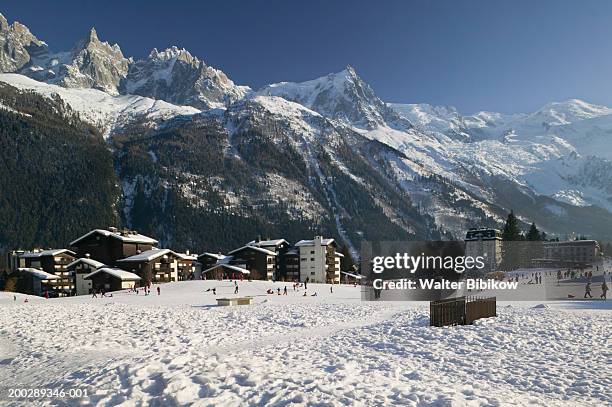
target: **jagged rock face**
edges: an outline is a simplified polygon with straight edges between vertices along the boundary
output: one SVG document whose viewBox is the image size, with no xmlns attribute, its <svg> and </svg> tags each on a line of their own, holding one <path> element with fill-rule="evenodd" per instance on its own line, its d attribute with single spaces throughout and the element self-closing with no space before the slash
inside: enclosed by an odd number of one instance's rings
<svg viewBox="0 0 612 407">
<path fill-rule="evenodd" d="M 185 50 L 173 47 L 160 52 L 154 49 L 147 59 L 138 61 L 131 66 L 127 77 L 122 88 L 123 92 L 164 100 L 174 104 L 189 105 L 202 109 L 206 109 L 225 106 L 243 97 L 251 90 L 247 87 L 236 86 L 222 71 L 212 68 Z"/>
<path fill-rule="evenodd" d="M 32 58 L 43 54 L 47 52 L 47 48 L 46 44 L 38 39 L 31 33 L 27 27 L 17 22 L 10 25 L 4 16 L 0 13 L 0 72 L 14 72 L 29 64 Z"/>
<path fill-rule="evenodd" d="M 124 57 L 119 46 L 115 44 L 111 46 L 108 42 L 99 41 L 96 31 L 92 29 L 88 37 L 78 42 L 73 49 L 69 63 L 60 65 L 58 77 L 53 81 L 63 86 L 73 88 L 95 88 L 113 94 L 119 94 L 118 89 L 122 80 L 127 76 L 130 61 Z"/>
<path fill-rule="evenodd" d="M 285 82 L 266 86 L 257 92 L 259 95 L 276 96 L 301 104 L 325 116 L 362 128 L 373 129 L 381 125 L 385 125 L 406 129 L 410 127 L 410 123 L 401 117 L 376 96 L 371 87 L 360 78 L 352 67 L 348 66 L 345 70 L 338 73 L 328 75 L 324 77 L 301 83 L 291 83 Z"/>
</svg>

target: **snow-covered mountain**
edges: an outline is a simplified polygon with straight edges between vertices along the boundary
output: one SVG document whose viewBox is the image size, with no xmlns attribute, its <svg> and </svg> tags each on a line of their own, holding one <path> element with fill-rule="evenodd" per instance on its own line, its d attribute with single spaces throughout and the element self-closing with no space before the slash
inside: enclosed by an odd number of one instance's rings
<svg viewBox="0 0 612 407">
<path fill-rule="evenodd" d="M 192 56 L 187 50 L 172 47 L 160 52 L 156 49 L 152 50 L 147 59 L 137 61 L 131 65 L 128 75 L 124 82 L 122 89 L 126 94 L 135 94 L 164 100 L 176 104 L 193 106 L 198 108 L 207 109 L 226 106 L 250 93 L 250 88 L 236 85 L 221 71 L 207 65 L 196 57 Z"/>
<path fill-rule="evenodd" d="M 235 85 L 223 72 L 208 65 L 184 49 L 172 47 L 160 52 L 155 48 L 146 59 L 135 61 L 131 58 L 125 58 L 118 44 L 112 45 L 99 39 L 98 34 L 94 28 L 69 51 L 52 52 L 46 44 L 32 35 L 27 27 L 17 22 L 10 25 L 0 13 L 0 72 L 17 72 L 37 80 L 69 88 L 86 89 L 90 88 L 104 91 L 112 95 L 131 94 L 158 99 L 177 105 L 187 105 L 202 109 L 222 107 L 242 98 L 251 91 L 249 87 Z"/>
<path fill-rule="evenodd" d="M 397 128 L 406 129 L 410 128 L 410 122 L 401 119 L 399 115 L 378 98 L 370 86 L 360 78 L 352 67 L 348 66 L 344 71 L 301 83 L 284 82 L 268 85 L 257 91 L 257 95 L 279 96 L 302 105 L 327 117 L 361 128 L 372 129 L 382 125 L 386 125 Z"/>
<path fill-rule="evenodd" d="M 167 120 L 180 116 L 188 116 L 200 113 L 198 109 L 188 106 L 181 106 L 173 105 L 162 100 L 157 100 L 136 95 L 114 95 L 95 89 L 79 89 L 69 88 L 38 81 L 19 74 L 0 74 L 0 81 L 20 89 L 33 92 L 51 98 L 58 96 L 71 107 L 74 112 L 78 113 L 81 119 L 99 128 L 106 137 L 114 133 L 121 132 L 124 128 L 132 124 L 137 123 L 151 129 L 156 128 Z"/>
<path fill-rule="evenodd" d="M 31 63 L 32 58 L 47 52 L 47 45 L 42 41 L 35 37 L 26 26 L 18 22 L 14 22 L 10 25 L 4 16 L 0 13 L 0 72 L 14 72 Z"/>
<path fill-rule="evenodd" d="M 0 82 L 49 98 L 60 98 L 84 120 L 100 129 L 114 153 L 117 184 L 122 186 L 120 213 L 124 224 L 161 236 L 166 242 L 190 239 L 209 222 L 227 223 L 218 216 L 261 229 L 280 224 L 295 231 L 311 229 L 336 236 L 350 247 L 357 248 L 360 239 L 461 237 L 469 226 L 498 226 L 511 208 L 525 222 L 534 221 L 547 232 L 562 234 L 572 232 L 612 238 L 612 109 L 576 100 L 549 104 L 533 113 L 507 114 L 491 112 L 463 115 L 455 108 L 423 104 L 386 104 L 351 66 L 340 72 L 301 83 L 284 82 L 268 85 L 256 91 L 235 84 L 223 72 L 209 66 L 183 49 L 172 47 L 163 51 L 153 50 L 147 58 L 137 61 L 125 57 L 118 46 L 100 41 L 94 29 L 70 51 L 54 53 L 23 26 L 0 21 L 0 58 L 2 70 L 12 72 L 0 75 Z M 4 110 L 17 110 L 12 100 L 0 100 Z M 243 230 L 224 230 L 222 235 L 239 237 Z M 176 230 L 176 222 L 187 215 L 182 229 Z"/>
</svg>

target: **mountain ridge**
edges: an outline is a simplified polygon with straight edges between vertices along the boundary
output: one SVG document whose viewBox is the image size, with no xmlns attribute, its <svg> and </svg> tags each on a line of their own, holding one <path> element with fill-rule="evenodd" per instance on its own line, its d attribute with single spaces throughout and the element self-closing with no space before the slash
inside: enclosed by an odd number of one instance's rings
<svg viewBox="0 0 612 407">
<path fill-rule="evenodd" d="M 186 249 L 225 249 L 261 230 L 278 233 L 286 227 L 302 233 L 321 233 L 335 236 L 355 254 L 361 240 L 461 238 L 467 228 L 475 226 L 499 226 L 511 208 L 526 224 L 534 221 L 550 234 L 576 233 L 612 238 L 612 201 L 610 149 L 605 147 L 612 132 L 611 109 L 576 100 L 548 104 L 530 114 L 507 115 L 487 111 L 464 117 L 456 108 L 416 104 L 386 104 L 352 67 L 302 83 L 282 82 L 255 89 L 237 85 L 223 73 L 181 48 L 153 49 L 147 57 L 136 61 L 123 55 L 119 46 L 101 41 L 94 29 L 69 52 L 53 53 L 36 38 L 37 55 L 29 54 L 27 38 L 21 42 L 0 19 L 0 40 L 26 52 L 18 61 L 0 53 L 13 73 L 0 74 L 0 81 L 16 87 L 25 99 L 30 91 L 46 97 L 50 104 L 58 97 L 86 122 L 99 128 L 113 157 L 120 195 L 114 209 L 124 225 L 154 234 L 165 244 L 175 244 Z M 214 226 L 218 236 L 201 236 L 207 222 Z M 0 100 L 7 109 L 16 110 L 12 100 Z"/>
</svg>

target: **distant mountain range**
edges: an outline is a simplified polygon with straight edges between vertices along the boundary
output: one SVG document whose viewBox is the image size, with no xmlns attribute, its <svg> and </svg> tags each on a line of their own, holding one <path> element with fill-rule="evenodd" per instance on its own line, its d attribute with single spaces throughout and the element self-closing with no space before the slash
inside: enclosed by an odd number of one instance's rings
<svg viewBox="0 0 612 407">
<path fill-rule="evenodd" d="M 235 84 L 223 73 L 176 46 L 159 52 L 155 48 L 145 60 L 126 59 L 119 46 L 101 41 L 94 28 L 70 50 L 57 53 L 18 22 L 10 24 L 0 14 L 0 78 L 9 88 L 2 94 L 0 115 L 26 122 L 34 120 L 31 104 L 49 103 L 59 113 L 95 130 L 82 137 L 99 138 L 108 147 L 112 181 L 118 187 L 108 199 L 116 222 L 158 237 L 163 244 L 193 250 L 220 250 L 253 238 L 255 234 L 301 238 L 314 233 L 332 235 L 356 252 L 362 239 L 377 240 L 461 238 L 469 226 L 499 226 L 511 208 L 526 223 L 534 221 L 549 234 L 580 234 L 612 240 L 612 109 L 576 100 L 548 104 L 534 113 L 510 115 L 485 111 L 466 117 L 453 108 L 420 104 L 392 104 L 383 102 L 350 66 L 340 72 L 302 83 L 276 83 L 257 90 Z M 27 236 L 0 234 L 0 246 L 61 244 L 38 227 L 25 228 Z M 67 206 L 83 198 L 78 189 L 66 191 Z M 5 168 L 0 175 L 10 185 L 15 175 Z M 107 226 L 83 218 L 80 227 Z M 19 228 L 19 219 L 4 222 L 12 228 Z M 4 136 L 19 138 L 22 130 L 17 129 Z M 21 205 L 18 200 L 4 204 L 14 206 L 17 214 Z M 55 173 L 49 182 L 57 182 L 63 175 Z M 42 136 L 39 143 L 52 142 Z"/>
</svg>

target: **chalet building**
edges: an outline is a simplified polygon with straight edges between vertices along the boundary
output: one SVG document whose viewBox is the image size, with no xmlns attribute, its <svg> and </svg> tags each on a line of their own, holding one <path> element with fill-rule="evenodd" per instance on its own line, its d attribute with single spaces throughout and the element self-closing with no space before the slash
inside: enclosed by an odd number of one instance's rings
<svg viewBox="0 0 612 407">
<path fill-rule="evenodd" d="M 109 228 L 108 230 L 102 229 L 97 229 L 93 230 L 73 241 L 70 245 L 74 250 L 79 258 L 89 257 L 108 265 L 118 265 L 117 261 L 152 249 L 158 242 L 156 240 L 133 231 L 124 230 L 120 231 L 115 228 Z"/>
<path fill-rule="evenodd" d="M 202 271 L 206 271 L 215 265 L 223 260 L 226 256 L 220 253 L 213 253 L 205 252 L 197 257 L 198 264 L 200 263 Z"/>
<path fill-rule="evenodd" d="M 177 267 L 178 281 L 191 280 L 195 279 L 196 264 L 197 260 L 197 256 L 190 254 L 188 250 L 186 253 L 173 252 L 177 257 Z"/>
<path fill-rule="evenodd" d="M 502 247 L 503 243 L 502 239 L 502 235 L 499 230 L 487 228 L 472 228 L 468 230 L 465 239 L 465 256 L 476 257 L 484 257 L 485 267 L 479 271 L 486 272 L 490 272 L 498 270 L 502 261 Z"/>
<path fill-rule="evenodd" d="M 247 245 L 232 251 L 227 254 L 232 257 L 226 263 L 248 270 L 250 279 L 259 280 L 275 280 L 276 264 L 277 253 L 270 250 L 255 246 Z"/>
<path fill-rule="evenodd" d="M 86 280 L 91 281 L 92 289 L 98 292 L 103 291 L 108 292 L 113 291 L 117 291 L 131 288 L 133 285 L 137 285 L 141 281 L 141 277 L 135 274 L 118 268 L 102 267 L 82 277 Z"/>
<path fill-rule="evenodd" d="M 230 277 L 237 279 L 242 278 L 250 279 L 250 271 L 244 268 L 227 263 L 221 262 L 201 272 L 208 279 L 218 279 L 218 280 Z"/>
<path fill-rule="evenodd" d="M 300 262 L 300 281 L 305 281 L 307 278 L 310 282 L 317 283 L 340 283 L 340 260 L 342 255 L 336 252 L 337 244 L 334 239 L 325 239 L 321 236 L 317 236 L 312 240 L 301 240 L 294 245 L 299 252 Z"/>
<path fill-rule="evenodd" d="M 75 253 L 66 249 L 50 249 L 46 250 L 37 250 L 22 253 L 19 257 L 20 268 L 25 269 L 36 269 L 44 271 L 45 273 L 52 274 L 58 277 L 52 281 L 53 290 L 60 296 L 66 296 L 71 295 L 74 288 L 74 285 L 67 266 L 75 260 Z"/>
<path fill-rule="evenodd" d="M 19 268 L 9 275 L 17 277 L 17 288 L 19 292 L 26 294 L 41 296 L 45 295 L 45 293 L 50 296 L 58 296 L 59 294 L 57 289 L 58 283 L 62 278 L 55 274 L 49 273 L 37 268 L 27 267 Z"/>
<path fill-rule="evenodd" d="M 178 281 L 178 264 L 179 256 L 169 249 L 160 249 L 154 248 L 149 250 L 138 253 L 126 258 L 117 260 L 123 269 L 127 270 L 141 277 L 143 283 L 156 282 L 167 282 Z"/>
<path fill-rule="evenodd" d="M 92 285 L 92 281 L 84 279 L 85 276 L 105 266 L 104 264 L 96 260 L 86 257 L 77 259 L 67 266 L 73 281 L 74 291 L 75 295 L 84 295 L 91 294 L 93 286 Z"/>
<path fill-rule="evenodd" d="M 276 258 L 274 274 L 274 280 L 286 280 L 286 275 L 287 273 L 285 261 L 285 254 L 289 251 L 291 247 L 290 243 L 286 240 L 281 238 L 282 239 L 271 239 L 265 240 L 253 241 L 247 244 L 247 246 L 251 246 L 263 248 L 276 253 Z"/>
</svg>

